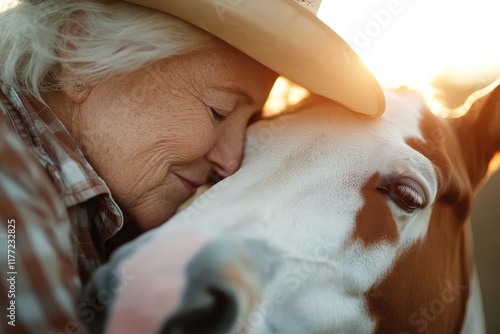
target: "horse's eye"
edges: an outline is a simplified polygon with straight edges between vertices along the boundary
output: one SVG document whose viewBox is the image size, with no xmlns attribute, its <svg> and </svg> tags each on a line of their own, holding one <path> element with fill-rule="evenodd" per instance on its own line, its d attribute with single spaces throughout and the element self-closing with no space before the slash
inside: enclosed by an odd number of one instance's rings
<svg viewBox="0 0 500 334">
<path fill-rule="evenodd" d="M 388 195 L 390 199 L 394 201 L 399 207 L 408 212 L 412 212 L 416 210 L 425 206 L 426 201 L 425 197 L 425 193 L 422 188 L 418 183 L 410 179 L 406 178 L 401 180 L 397 180 L 397 182 L 384 184 L 378 187 L 378 190 Z"/>
</svg>

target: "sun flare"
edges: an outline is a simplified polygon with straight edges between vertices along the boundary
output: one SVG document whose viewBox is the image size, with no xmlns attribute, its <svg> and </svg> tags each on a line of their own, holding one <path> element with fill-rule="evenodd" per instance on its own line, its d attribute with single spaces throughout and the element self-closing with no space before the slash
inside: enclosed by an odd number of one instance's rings
<svg viewBox="0 0 500 334">
<path fill-rule="evenodd" d="M 323 21 L 337 32 L 358 54 L 383 86 L 390 87 L 408 86 L 422 92 L 434 112 L 444 115 L 456 116 L 467 110 L 462 105 L 472 93 L 489 85 L 500 77 L 500 44 L 497 40 L 497 34 L 500 30 L 497 1 L 487 0 L 466 0 L 462 1 L 446 0 L 356 0 L 323 0 L 318 15 Z"/>
</svg>

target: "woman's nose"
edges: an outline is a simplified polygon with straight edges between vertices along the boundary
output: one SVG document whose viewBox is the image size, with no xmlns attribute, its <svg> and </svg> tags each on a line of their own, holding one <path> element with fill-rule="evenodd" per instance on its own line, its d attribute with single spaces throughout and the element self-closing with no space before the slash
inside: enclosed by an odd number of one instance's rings
<svg viewBox="0 0 500 334">
<path fill-rule="evenodd" d="M 223 132 L 212 149 L 207 153 L 205 157 L 208 162 L 212 164 L 213 170 L 222 177 L 224 178 L 233 174 L 238 170 L 241 164 L 245 134 L 245 128 L 238 129 L 231 127 Z"/>
</svg>

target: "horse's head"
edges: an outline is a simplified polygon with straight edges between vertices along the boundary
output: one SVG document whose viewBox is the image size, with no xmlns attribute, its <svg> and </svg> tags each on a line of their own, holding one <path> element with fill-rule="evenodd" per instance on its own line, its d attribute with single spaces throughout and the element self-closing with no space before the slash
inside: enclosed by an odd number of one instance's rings
<svg viewBox="0 0 500 334">
<path fill-rule="evenodd" d="M 486 97 L 475 103 L 466 117 L 448 120 L 438 118 L 431 113 L 417 94 L 407 91 L 386 91 L 387 109 L 380 118 L 369 118 L 353 113 L 330 101 L 315 97 L 288 113 L 255 123 L 249 130 L 243 165 L 237 173 L 214 186 L 168 223 L 122 248 L 94 278 L 81 308 L 82 319 L 102 328 L 106 319 L 109 333 L 141 332 L 186 333 L 382 333 L 418 332 L 458 333 L 464 321 L 472 269 L 468 218 L 472 197 L 486 174 L 490 160 L 500 148 L 500 87 Z M 90 300 L 99 303 L 92 307 Z"/>
</svg>

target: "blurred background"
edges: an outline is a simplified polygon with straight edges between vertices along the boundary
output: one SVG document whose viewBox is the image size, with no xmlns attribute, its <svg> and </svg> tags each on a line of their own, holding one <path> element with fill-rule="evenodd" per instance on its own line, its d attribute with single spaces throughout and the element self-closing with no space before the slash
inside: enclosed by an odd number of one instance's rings
<svg viewBox="0 0 500 334">
<path fill-rule="evenodd" d="M 485 93 L 485 88 L 500 77 L 500 13 L 497 0 L 322 0 L 318 16 L 347 41 L 377 78 L 386 87 L 408 86 L 422 92 L 433 112 L 445 116 L 458 116 L 464 113 L 475 97 Z M 472 215 L 474 237 L 475 259 L 480 278 L 488 334 L 500 333 L 500 261 L 496 258 L 500 252 L 500 172 L 491 178 L 476 198 Z M 299 100 L 307 93 L 298 87 L 291 87 L 285 80 L 278 80 L 267 107 L 271 111 L 281 109 L 283 97 L 289 98 L 289 104 Z M 0 0 L 0 11 L 14 5 L 16 0 Z"/>
</svg>

